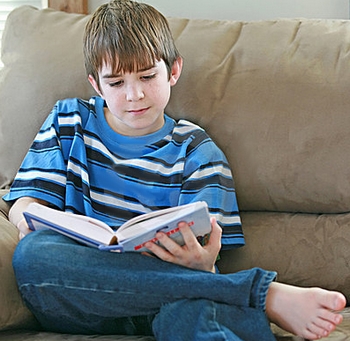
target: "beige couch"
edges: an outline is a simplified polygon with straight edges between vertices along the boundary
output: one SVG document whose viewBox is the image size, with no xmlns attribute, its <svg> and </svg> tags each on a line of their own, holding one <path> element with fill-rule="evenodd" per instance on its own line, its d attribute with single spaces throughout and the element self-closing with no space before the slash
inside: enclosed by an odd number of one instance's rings
<svg viewBox="0 0 350 341">
<path fill-rule="evenodd" d="M 350 298 L 350 65 L 350 22 L 300 19 L 253 22 L 225 22 L 169 18 L 178 47 L 184 58 L 184 71 L 179 83 L 174 89 L 167 112 L 175 118 L 184 117 L 202 125 L 225 152 L 234 171 L 238 197 L 247 244 L 244 248 L 222 254 L 220 268 L 225 272 L 257 266 L 278 271 L 280 281 L 306 286 L 320 286 L 341 291 Z M 5 65 L 0 74 L 0 186 L 5 192 L 36 132 L 57 99 L 76 96 L 87 98 L 94 93 L 87 81 L 83 66 L 81 46 L 82 35 L 87 16 L 23 7 L 10 14 L 2 41 L 2 58 Z M 7 221 L 8 208 L 2 201 L 0 211 L 0 340 L 89 340 L 87 336 L 65 336 L 38 332 L 33 317 L 23 304 L 17 290 L 11 265 L 12 254 L 18 240 L 16 228 Z M 345 322 L 328 340 L 346 340 L 350 332 L 350 320 L 345 312 Z M 97 340 L 142 340 L 134 337 L 100 336 Z M 291 340 L 276 329 L 280 340 Z M 20 328 L 35 329 L 21 332 Z"/>
</svg>

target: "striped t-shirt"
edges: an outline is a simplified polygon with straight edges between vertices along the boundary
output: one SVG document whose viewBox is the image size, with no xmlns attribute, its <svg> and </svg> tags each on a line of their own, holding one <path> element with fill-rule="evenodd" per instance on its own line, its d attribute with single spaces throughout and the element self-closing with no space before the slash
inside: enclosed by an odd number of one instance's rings
<svg viewBox="0 0 350 341">
<path fill-rule="evenodd" d="M 99 219 L 116 229 L 126 221 L 133 217 L 150 211 L 179 205 L 201 200 L 207 202 L 211 214 L 223 228 L 222 249 L 243 245 L 244 241 L 231 171 L 224 155 L 202 128 L 184 120 L 176 121 L 165 115 L 165 124 L 161 129 L 149 135 L 133 137 L 117 134 L 107 123 L 104 116 L 104 100 L 99 97 L 94 97 L 87 101 L 76 99 L 58 101 L 38 133 L 19 170 L 9 193 L 3 198 L 7 201 L 13 201 L 24 196 L 28 196 L 44 200 L 59 209 L 89 216 Z"/>
</svg>

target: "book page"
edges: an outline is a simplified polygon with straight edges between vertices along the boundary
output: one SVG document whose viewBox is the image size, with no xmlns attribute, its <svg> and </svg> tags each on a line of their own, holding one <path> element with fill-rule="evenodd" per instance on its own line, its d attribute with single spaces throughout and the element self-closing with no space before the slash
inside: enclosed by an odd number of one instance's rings
<svg viewBox="0 0 350 341">
<path fill-rule="evenodd" d="M 55 230 L 58 232 L 63 233 L 72 237 L 77 237 L 74 239 L 85 239 L 82 237 L 88 237 L 88 238 L 108 245 L 115 237 L 114 231 L 105 223 L 97 219 L 81 215 L 78 215 L 53 209 L 37 203 L 31 203 L 24 214 L 36 230 L 48 228 Z"/>
<path fill-rule="evenodd" d="M 160 230 L 165 227 L 171 222 L 175 221 L 178 223 L 184 218 L 188 218 L 196 211 L 207 206 L 202 202 L 196 202 L 190 204 L 174 207 L 167 209 L 152 212 L 148 214 L 141 215 L 141 216 L 135 218 L 143 218 L 141 219 L 133 219 L 128 222 L 118 229 L 116 233 L 118 240 L 121 241 L 131 238 L 141 233 L 146 233 L 147 231 Z M 130 222 L 133 220 L 132 224 Z"/>
<path fill-rule="evenodd" d="M 158 216 L 162 216 L 168 213 L 172 212 L 177 211 L 183 207 L 181 206 L 177 206 L 175 207 L 170 207 L 170 208 L 153 211 L 146 213 L 142 214 L 131 219 L 126 222 L 119 227 L 118 232 L 120 232 L 124 230 L 125 229 L 129 228 L 133 225 L 135 225 L 145 220 L 148 220 Z"/>
</svg>

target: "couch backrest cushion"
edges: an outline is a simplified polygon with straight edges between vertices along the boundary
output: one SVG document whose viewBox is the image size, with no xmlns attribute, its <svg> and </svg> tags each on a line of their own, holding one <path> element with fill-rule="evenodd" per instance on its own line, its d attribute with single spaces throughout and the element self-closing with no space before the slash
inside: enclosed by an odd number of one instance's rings
<svg viewBox="0 0 350 341">
<path fill-rule="evenodd" d="M 6 23 L 2 41 L 2 60 L 5 66 L 0 73 L 0 183 L 2 187 L 11 182 L 36 133 L 57 100 L 62 98 L 76 96 L 86 96 L 90 90 L 85 74 L 82 58 L 81 43 L 83 34 L 83 30 L 87 17 L 79 15 L 69 15 L 63 12 L 57 12 L 48 10 L 40 11 L 32 7 L 24 6 L 15 10 L 10 14 Z"/>
<path fill-rule="evenodd" d="M 325 20 L 283 20 L 242 23 L 238 22 L 208 22 L 191 20 L 177 38 L 177 45 L 185 57 L 184 72 L 173 92 L 169 110 L 170 114 L 188 116 L 205 127 L 223 149 L 228 157 L 234 172 L 240 209 L 297 212 L 341 212 L 350 210 L 350 42 L 350 22 Z"/>
<path fill-rule="evenodd" d="M 174 88 L 167 112 L 175 118 L 184 117 L 202 125 L 225 152 L 234 172 L 239 203 L 241 210 L 257 210 L 303 212 L 337 212 L 350 211 L 350 169 L 349 164 L 350 128 L 350 22 L 325 20 L 284 20 L 253 22 L 233 22 L 169 18 L 170 24 L 179 49 L 184 58 L 184 70 L 179 82 Z M 47 10 L 40 11 L 30 7 L 23 7 L 10 14 L 4 33 L 2 56 L 5 66 L 0 75 L 0 185 L 5 186 L 10 183 L 35 134 L 57 99 L 76 96 L 87 98 L 94 93 L 87 81 L 83 65 L 82 42 L 83 29 L 88 17 Z"/>
</svg>

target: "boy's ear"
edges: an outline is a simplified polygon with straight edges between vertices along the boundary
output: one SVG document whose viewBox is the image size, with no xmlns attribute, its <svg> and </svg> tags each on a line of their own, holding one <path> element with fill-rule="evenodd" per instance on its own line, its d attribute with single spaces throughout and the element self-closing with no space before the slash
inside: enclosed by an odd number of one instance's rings
<svg viewBox="0 0 350 341">
<path fill-rule="evenodd" d="M 182 57 L 178 57 L 180 58 L 177 58 L 173 65 L 171 69 L 170 81 L 170 85 L 173 86 L 176 84 L 181 74 L 183 64 L 183 60 Z"/>
<path fill-rule="evenodd" d="M 92 75 L 89 75 L 88 78 L 89 81 L 92 86 L 99 96 L 103 97 L 102 93 L 101 92 L 98 84 Z"/>
</svg>

